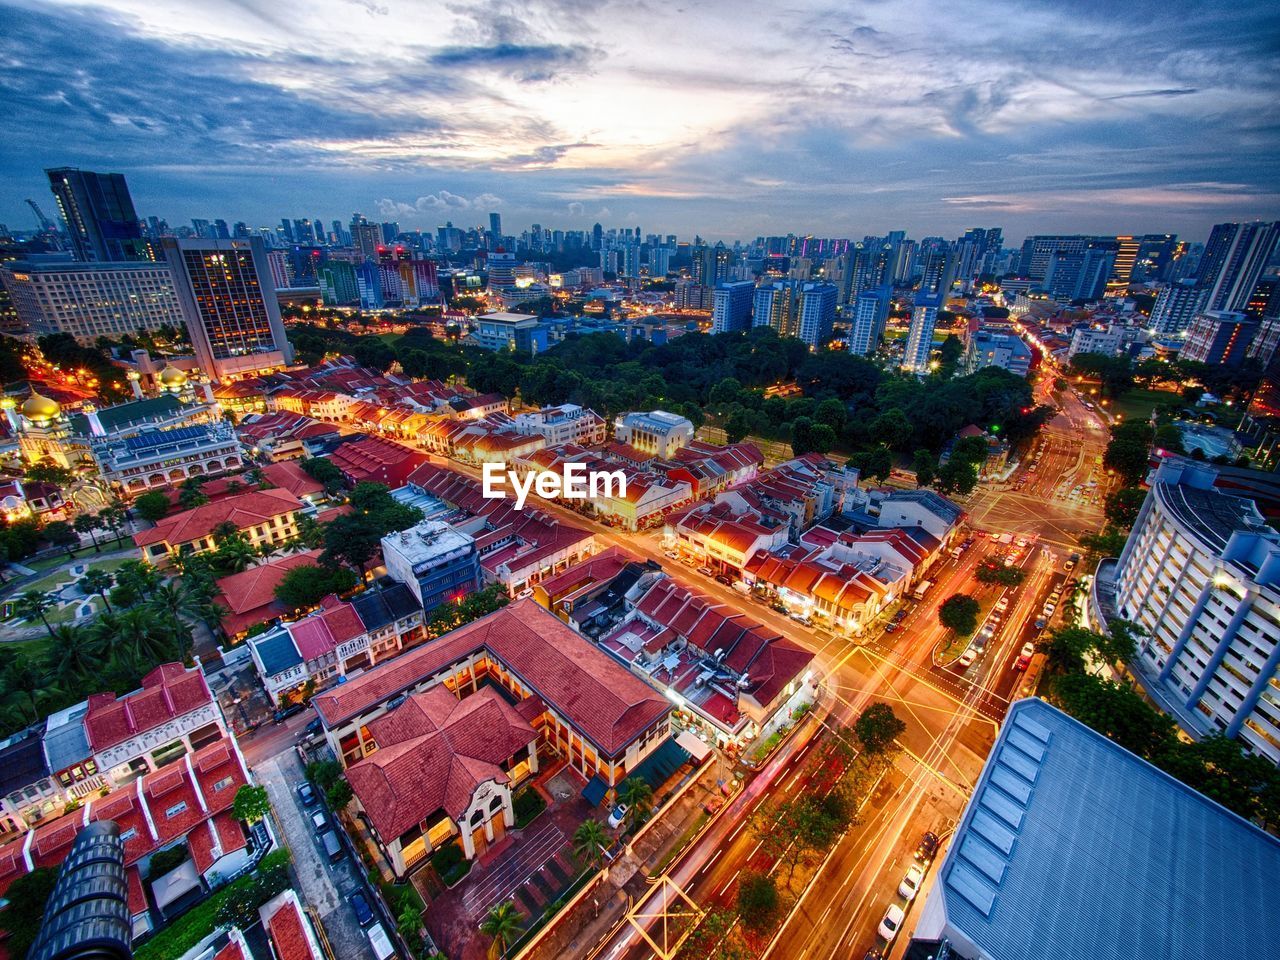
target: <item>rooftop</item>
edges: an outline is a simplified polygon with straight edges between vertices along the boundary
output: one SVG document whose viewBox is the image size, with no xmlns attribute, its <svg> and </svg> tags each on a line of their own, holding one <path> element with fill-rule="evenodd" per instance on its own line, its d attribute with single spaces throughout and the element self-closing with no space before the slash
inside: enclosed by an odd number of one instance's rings
<svg viewBox="0 0 1280 960">
<path fill-rule="evenodd" d="M 384 554 L 391 551 L 400 555 L 409 563 L 415 565 L 427 562 L 456 550 L 469 549 L 475 542 L 471 536 L 455 529 L 445 522 L 437 520 L 424 520 L 407 530 L 391 533 L 384 537 L 382 542 Z"/>
<path fill-rule="evenodd" d="M 992 960 L 1030 960 L 1043 957 L 1089 957 L 1095 960 L 1158 956 L 1165 960 L 1266 956 L 1280 938 L 1280 906 L 1263 879 L 1280 871 L 1280 841 L 1043 701 L 1028 698 L 1014 703 L 948 850 L 917 934 L 967 938 Z M 929 920 L 937 924 L 934 899 L 940 897 L 947 928 L 925 929 Z"/>
<path fill-rule="evenodd" d="M 153 528 L 134 535 L 134 543 L 140 547 L 161 543 L 167 543 L 174 546 L 200 539 L 209 535 L 221 524 L 231 522 L 239 531 L 263 523 L 274 517 L 301 509 L 303 505 L 297 497 L 286 490 L 270 489 L 249 491 L 234 497 L 212 502 L 162 519 Z"/>
<path fill-rule="evenodd" d="M 85 730 L 93 751 L 99 752 L 158 726 L 211 702 L 213 698 L 199 668 L 188 669 L 176 662 L 159 665 L 142 678 L 140 688 L 120 698 L 109 692 L 95 694 L 88 699 L 88 709 L 84 719 Z"/>
</svg>

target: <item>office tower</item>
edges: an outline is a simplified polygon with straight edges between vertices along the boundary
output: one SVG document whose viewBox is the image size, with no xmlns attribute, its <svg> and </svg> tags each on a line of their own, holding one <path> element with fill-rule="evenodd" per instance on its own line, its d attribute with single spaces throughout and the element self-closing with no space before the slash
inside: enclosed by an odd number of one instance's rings
<svg viewBox="0 0 1280 960">
<path fill-rule="evenodd" d="M 102 174 L 66 167 L 46 169 L 51 189 L 69 234 L 75 259 L 85 262 L 113 262 L 148 259 L 147 247 L 143 241 L 138 217 L 124 175 L 116 173 Z"/>
<path fill-rule="evenodd" d="M 1161 288 L 1154 303 L 1150 318 L 1150 328 L 1156 336 L 1169 336 L 1179 334 L 1187 329 L 1196 315 L 1202 311 L 1208 294 L 1207 290 L 1198 286 L 1196 281 L 1188 279 L 1166 285 Z"/>
<path fill-rule="evenodd" d="M 744 330 L 751 326 L 752 307 L 755 289 L 755 285 L 751 280 L 733 282 L 723 282 L 717 285 L 713 294 L 712 317 L 712 333 L 720 333 Z"/>
<path fill-rule="evenodd" d="M 333 241 L 337 246 L 349 246 L 351 241 L 349 232 L 345 230 L 340 220 L 334 219 L 331 224 Z"/>
<path fill-rule="evenodd" d="M 917 297 L 923 296 L 940 298 L 939 306 L 944 302 L 949 294 L 955 278 L 956 261 L 952 253 L 944 242 L 924 256 L 923 271 Z"/>
<path fill-rule="evenodd" d="M 1132 279 L 1142 239 L 1126 235 L 1115 237 L 1116 253 L 1110 275 L 1107 281 L 1107 286 L 1112 289 L 1122 289 L 1128 286 Z"/>
<path fill-rule="evenodd" d="M 1280 706 L 1273 692 L 1280 642 L 1280 536 L 1267 525 L 1265 510 L 1275 505 L 1250 496 L 1251 489 L 1263 496 L 1272 474 L 1234 469 L 1220 479 L 1217 470 L 1180 459 L 1166 459 L 1160 466 L 1118 561 L 1098 571 L 1103 586 L 1114 599 L 1113 615 L 1132 621 L 1143 628 L 1133 666 L 1140 683 L 1167 708 L 1177 723 L 1195 737 L 1220 733 L 1239 740 L 1273 763 L 1280 763 Z"/>
<path fill-rule="evenodd" d="M 655 246 L 650 248 L 650 258 L 649 275 L 654 278 L 664 278 L 670 271 L 670 266 L 672 251 L 668 246 Z"/>
<path fill-rule="evenodd" d="M 1200 362 L 1212 366 L 1237 367 L 1244 362 L 1250 346 L 1258 333 L 1260 324 L 1257 319 L 1238 312 L 1210 310 L 1202 312 L 1195 317 L 1187 331 L 1187 340 L 1179 354 L 1180 359 Z"/>
<path fill-rule="evenodd" d="M 384 244 L 389 245 L 394 244 L 400 232 L 400 228 L 398 222 L 383 222 L 381 225 L 382 236 Z"/>
<path fill-rule="evenodd" d="M 921 376 L 930 371 L 935 329 L 939 307 L 942 302 L 942 298 L 936 295 L 923 297 L 917 296 L 913 311 L 901 368 Z"/>
<path fill-rule="evenodd" d="M 189 335 L 202 371 L 217 380 L 234 379 L 288 364 L 293 356 L 281 319 L 265 247 L 261 240 L 181 240 L 165 238 L 163 247 Z"/>
<path fill-rule="evenodd" d="M 848 350 L 852 353 L 864 356 L 872 354 L 878 349 L 887 320 L 890 304 L 890 288 L 887 284 L 879 289 L 859 291 L 853 304 L 848 337 Z"/>
<path fill-rule="evenodd" d="M 287 218 L 281 218 L 280 225 L 277 229 L 277 233 L 282 239 L 288 243 L 295 243 L 294 227 L 292 222 Z"/>
<path fill-rule="evenodd" d="M 198 238 L 211 239 L 215 238 L 211 227 L 211 223 L 208 219 L 198 218 L 193 218 L 191 222 L 194 233 Z"/>
<path fill-rule="evenodd" d="M 988 253 L 998 251 L 1002 243 L 1002 228 L 974 228 L 967 231 L 956 241 L 956 277 L 966 283 L 973 282 L 984 270 L 984 265 L 988 263 Z"/>
<path fill-rule="evenodd" d="M 1034 235 L 1026 238 L 1023 245 L 1018 268 L 1019 275 L 1035 280 L 1045 280 L 1051 257 L 1058 252 L 1083 253 L 1093 238 L 1079 235 Z"/>
<path fill-rule="evenodd" d="M 232 226 L 231 237 L 235 239 L 247 239 L 252 235 L 246 223 L 239 221 Z"/>
<path fill-rule="evenodd" d="M 360 294 L 356 279 L 356 269 L 354 264 L 344 261 L 329 261 L 318 270 L 318 279 L 324 304 L 328 306 L 340 306 L 353 304 L 359 301 Z"/>
<path fill-rule="evenodd" d="M 1173 256 L 1177 241 L 1176 235 L 1166 234 L 1149 234 L 1138 238 L 1138 248 L 1131 276 L 1131 282 L 1136 283 L 1152 282 L 1166 280 L 1173 261 Z"/>
<path fill-rule="evenodd" d="M 231 232 L 225 219 L 218 218 L 214 220 L 213 225 L 216 238 L 221 239 L 231 239 Z"/>
<path fill-rule="evenodd" d="M 597 251 L 601 249 L 603 241 L 603 229 L 601 223 L 595 223 L 592 228 L 591 237 L 591 248 Z"/>
<path fill-rule="evenodd" d="M 1205 309 L 1235 311 L 1244 309 L 1280 238 L 1280 221 L 1269 222 L 1256 221 L 1247 223 L 1222 223 L 1214 226 L 1200 262 L 1198 284 L 1209 291 Z"/>
<path fill-rule="evenodd" d="M 753 326 L 771 326 L 780 336 L 797 338 L 815 348 L 829 342 L 835 315 L 838 290 L 834 284 L 785 280 L 761 285 L 754 293 Z"/>
<path fill-rule="evenodd" d="M 269 250 L 266 254 L 273 284 L 277 289 L 289 288 L 293 286 L 293 266 L 287 252 L 283 250 Z"/>
<path fill-rule="evenodd" d="M 101 263 L 15 261 L 4 265 L 0 277 L 22 325 L 36 336 L 67 333 L 84 343 L 91 343 L 101 336 L 113 339 L 142 330 L 153 331 L 164 325 L 178 327 L 185 323 L 168 266 L 148 261 Z"/>
<path fill-rule="evenodd" d="M 312 244 L 315 240 L 315 235 L 311 221 L 305 218 L 293 220 L 293 235 L 295 243 L 304 244 Z"/>
<path fill-rule="evenodd" d="M 492 211 L 489 215 L 489 231 L 492 245 L 496 246 L 500 244 L 502 235 L 501 220 L 500 214 Z"/>
<path fill-rule="evenodd" d="M 384 306 L 381 274 L 379 265 L 372 260 L 366 259 L 355 268 L 359 305 L 361 309 L 370 310 L 380 309 Z"/>
<path fill-rule="evenodd" d="M 628 278 L 636 278 L 640 277 L 641 245 L 634 241 L 629 241 L 623 245 L 621 252 L 621 275 Z"/>
<path fill-rule="evenodd" d="M 515 254 L 499 250 L 489 255 L 486 260 L 488 283 L 489 288 L 500 291 L 508 291 L 514 289 L 516 285 L 516 271 L 517 263 Z"/>
<path fill-rule="evenodd" d="M 377 258 L 378 248 L 383 245 L 381 225 L 375 223 L 359 222 L 352 225 L 353 246 L 358 250 L 363 259 L 373 260 Z"/>
<path fill-rule="evenodd" d="M 893 268 L 892 283 L 900 285 L 905 285 L 909 283 L 914 273 L 916 263 L 917 243 L 911 239 L 905 239 L 898 245 Z"/>
</svg>

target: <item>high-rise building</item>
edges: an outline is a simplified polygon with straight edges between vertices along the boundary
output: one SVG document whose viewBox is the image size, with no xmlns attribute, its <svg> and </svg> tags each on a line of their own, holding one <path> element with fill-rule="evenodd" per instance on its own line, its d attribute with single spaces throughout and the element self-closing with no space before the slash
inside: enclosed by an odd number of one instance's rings
<svg viewBox="0 0 1280 960">
<path fill-rule="evenodd" d="M 798 338 L 813 347 L 821 346 L 830 340 L 836 311 L 838 289 L 834 284 L 785 280 L 761 285 L 755 289 L 753 326 L 771 326 L 780 336 Z"/>
<path fill-rule="evenodd" d="M 139 219 L 123 175 L 116 173 L 102 174 L 65 167 L 46 170 L 52 192 L 69 233 L 75 259 L 85 262 L 113 262 L 148 259 L 148 249 L 142 237 Z"/>
<path fill-rule="evenodd" d="M 1120 235 L 1115 238 L 1116 250 L 1110 274 L 1107 280 L 1108 288 L 1121 290 L 1128 286 L 1132 279 L 1142 239 L 1127 235 Z"/>
<path fill-rule="evenodd" d="M 1205 308 L 1209 310 L 1239 311 L 1245 309 L 1253 291 L 1280 239 L 1280 221 L 1256 221 L 1245 223 L 1222 223 L 1214 226 L 1201 258 L 1198 273 L 1198 284 L 1208 290 Z"/>
<path fill-rule="evenodd" d="M 346 261 L 329 260 L 318 270 L 318 279 L 324 304 L 330 306 L 349 305 L 359 302 L 359 290 L 356 279 L 356 269 L 354 264 Z"/>
<path fill-rule="evenodd" d="M 287 251 L 281 250 L 268 250 L 266 254 L 273 284 L 276 289 L 285 289 L 293 286 L 293 266 Z"/>
<path fill-rule="evenodd" d="M 398 222 L 383 222 L 381 225 L 382 242 L 386 245 L 394 245 L 400 233 L 400 228 Z"/>
<path fill-rule="evenodd" d="M 379 264 L 370 259 L 366 259 L 355 268 L 359 305 L 363 310 L 374 310 L 381 309 L 384 305 L 382 289 L 382 278 Z"/>
<path fill-rule="evenodd" d="M 403 300 L 407 304 L 419 304 L 435 301 L 439 296 L 437 266 L 434 260 L 414 259 L 399 261 L 398 268 L 400 273 Z"/>
<path fill-rule="evenodd" d="M 672 248 L 665 246 L 655 246 L 650 248 L 649 259 L 649 276 L 655 278 L 663 278 L 671 271 L 671 265 Z"/>
<path fill-rule="evenodd" d="M 140 262 L 88 263 L 70 262 L 14 262 L 5 264 L 0 276 L 23 326 L 36 336 L 66 333 L 87 344 L 103 336 L 113 339 L 142 330 L 154 331 L 164 325 L 180 327 L 184 322 L 169 268 L 164 263 Z"/>
<path fill-rule="evenodd" d="M 201 369 L 216 380 L 236 379 L 290 363 L 293 355 L 284 330 L 264 244 L 261 239 L 239 240 L 180 240 L 166 237 L 162 242 L 186 326 Z"/>
<path fill-rule="evenodd" d="M 1179 358 L 1204 363 L 1211 366 L 1237 367 L 1243 364 L 1250 346 L 1259 331 L 1259 320 L 1242 313 L 1229 311 L 1204 311 L 1196 316 L 1187 331 L 1187 339 L 1179 354 Z"/>
<path fill-rule="evenodd" d="M 495 248 L 501 244 L 502 233 L 501 222 L 501 215 L 497 212 L 491 212 L 489 215 L 489 224 L 490 244 L 491 248 Z"/>
<path fill-rule="evenodd" d="M 1082 253 L 1086 249 L 1093 238 L 1080 235 L 1034 235 L 1026 238 L 1023 245 L 1018 268 L 1018 274 L 1035 280 L 1043 280 L 1047 274 L 1051 257 L 1057 252 L 1061 251 Z"/>
<path fill-rule="evenodd" d="M 628 241 L 621 247 L 620 269 L 620 275 L 629 278 L 636 278 L 640 277 L 641 251 L 641 245 L 634 241 Z"/>
<path fill-rule="evenodd" d="M 1141 283 L 1167 280 L 1177 243 L 1176 234 L 1148 234 L 1138 238 L 1139 244 L 1131 276 L 1131 283 Z"/>
<path fill-rule="evenodd" d="M 359 252 L 363 259 L 376 260 L 378 253 L 378 248 L 383 245 L 383 236 L 381 226 L 375 223 L 363 222 L 352 222 L 352 244 Z"/>
<path fill-rule="evenodd" d="M 1150 320 L 1150 327 L 1157 336 L 1170 336 L 1180 334 L 1188 328 L 1195 316 L 1203 310 L 1209 292 L 1200 286 L 1193 280 L 1183 280 L 1162 287 L 1153 305 Z"/>
<path fill-rule="evenodd" d="M 1220 733 L 1239 740 L 1274 763 L 1280 763 L 1280 696 L 1274 683 L 1280 656 L 1280 535 L 1268 526 L 1262 509 L 1247 491 L 1274 488 L 1271 474 L 1240 470 L 1220 471 L 1182 459 L 1167 459 L 1159 467 L 1119 560 L 1100 566 L 1092 605 L 1095 620 L 1118 617 L 1137 623 L 1144 630 L 1133 665 L 1135 676 L 1153 700 L 1195 738 Z M 1106 599 L 1114 590 L 1114 608 L 1109 610 Z"/>
<path fill-rule="evenodd" d="M 755 284 L 751 281 L 732 281 L 719 283 L 713 293 L 712 318 L 712 333 L 720 333 L 744 330 L 751 326 L 752 308 L 755 289 Z"/>
<path fill-rule="evenodd" d="M 916 297 L 902 362 L 902 369 L 920 375 L 927 374 L 930 370 L 937 316 L 941 301 L 939 297 Z"/>
<path fill-rule="evenodd" d="M 863 356 L 873 354 L 878 348 L 886 325 L 890 304 L 890 288 L 887 284 L 877 290 L 865 290 L 858 293 L 853 305 L 848 336 L 848 352 Z"/>
</svg>

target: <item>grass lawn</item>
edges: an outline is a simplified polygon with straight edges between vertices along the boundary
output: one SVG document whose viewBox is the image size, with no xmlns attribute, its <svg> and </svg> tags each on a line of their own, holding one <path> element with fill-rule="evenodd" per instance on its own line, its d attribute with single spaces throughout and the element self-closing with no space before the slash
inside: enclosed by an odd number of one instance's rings
<svg viewBox="0 0 1280 960">
<path fill-rule="evenodd" d="M 377 335 L 379 339 L 388 345 L 394 347 L 401 339 L 403 335 L 394 333 L 386 333 Z"/>
<path fill-rule="evenodd" d="M 1165 406 L 1181 406 L 1185 402 L 1178 394 L 1168 391 L 1134 389 L 1127 392 L 1114 402 L 1111 408 L 1113 412 L 1123 413 L 1126 421 L 1141 420 L 1148 420 L 1154 408 Z"/>
</svg>

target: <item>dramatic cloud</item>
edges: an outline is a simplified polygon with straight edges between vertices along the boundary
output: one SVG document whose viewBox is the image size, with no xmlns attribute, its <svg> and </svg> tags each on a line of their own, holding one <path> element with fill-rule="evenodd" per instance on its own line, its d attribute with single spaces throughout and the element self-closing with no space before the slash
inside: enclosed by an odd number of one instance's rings
<svg viewBox="0 0 1280 960">
<path fill-rule="evenodd" d="M 345 219 L 359 210 L 429 229 L 449 218 L 469 226 L 500 207 L 511 231 L 533 221 L 581 228 L 621 210 L 648 230 L 730 238 L 791 231 L 857 237 L 896 228 L 951 235 L 975 223 L 1002 225 L 1011 239 L 1031 230 L 1174 231 L 1201 240 L 1217 219 L 1280 216 L 1279 6 L 1261 0 L 1173 9 L 1165 2 L 908 0 L 855 4 L 809 0 L 783 7 L 758 0 L 713 0 L 680 8 L 574 0 L 281 0 L 276 2 L 137 0 L 0 0 L 0 100 L 7 114 L 0 150 L 0 219 L 17 228 L 33 226 L 24 198 L 49 196 L 40 168 L 68 164 L 126 172 L 141 211 L 174 221 L 213 216 L 262 224 L 290 215 Z"/>
</svg>

